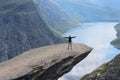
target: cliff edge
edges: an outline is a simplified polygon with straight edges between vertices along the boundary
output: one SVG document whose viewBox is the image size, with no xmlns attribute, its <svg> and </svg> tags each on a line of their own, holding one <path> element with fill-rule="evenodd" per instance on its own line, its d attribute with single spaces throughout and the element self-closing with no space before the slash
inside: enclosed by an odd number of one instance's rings
<svg viewBox="0 0 120 80">
<path fill-rule="evenodd" d="M 116 34 L 117 38 L 112 41 L 111 43 L 115 48 L 120 49 L 120 23 L 118 24 L 114 27 L 116 32 L 118 32 Z"/>
<path fill-rule="evenodd" d="M 82 79 L 79 80 L 120 80 L 120 66 L 119 68 L 120 64 L 120 54 L 118 54 L 115 58 L 108 62 L 102 65 L 95 70 L 89 74 L 85 75 Z"/>
<path fill-rule="evenodd" d="M 0 62 L 2 62 L 10 59 L 21 54 L 22 53 L 31 49 L 36 48 L 43 46 L 49 45 L 57 43 L 61 43 L 65 40 L 51 30 L 43 19 L 41 18 L 39 13 L 38 12 L 37 7 L 34 1 L 36 0 L 0 0 Z"/>
<path fill-rule="evenodd" d="M 12 59 L 2 63 L 0 63 L 0 79 L 3 80 L 40 80 L 56 80 L 64 74 L 70 71 L 73 67 L 74 66 L 83 59 L 91 52 L 92 48 L 89 47 L 83 44 L 74 44 L 73 46 L 73 50 L 67 50 L 67 44 L 59 44 L 55 45 L 49 46 L 33 49 L 22 54 Z"/>
</svg>

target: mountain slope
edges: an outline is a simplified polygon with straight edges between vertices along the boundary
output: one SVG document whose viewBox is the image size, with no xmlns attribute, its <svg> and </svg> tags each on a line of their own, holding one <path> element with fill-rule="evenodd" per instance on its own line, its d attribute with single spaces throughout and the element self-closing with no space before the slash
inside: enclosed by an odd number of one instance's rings
<svg viewBox="0 0 120 80">
<path fill-rule="evenodd" d="M 86 2 L 79 0 L 66 0 L 68 1 L 64 0 L 54 0 L 56 1 L 60 4 L 65 11 L 65 13 L 66 13 L 70 16 L 76 19 L 77 19 L 82 22 L 93 22 L 100 21 L 98 22 L 106 21 L 104 22 L 110 21 L 114 21 L 112 22 L 119 21 L 120 21 L 120 14 L 119 16 L 120 12 L 120 9 L 111 8 L 97 5 L 87 2 Z"/>
<path fill-rule="evenodd" d="M 87 76 L 85 76 L 80 80 L 120 80 L 120 66 L 119 68 L 120 64 L 120 54 L 118 55 L 114 58 L 114 59 L 109 62 L 104 64 L 91 73 L 86 75 Z"/>
<path fill-rule="evenodd" d="M 60 33 L 65 31 L 76 26 L 79 22 L 72 18 L 70 18 L 70 16 L 65 13 L 63 7 L 61 7 L 61 5 L 54 0 L 38 0 L 38 9 L 39 13 L 46 23 L 52 28 L 56 30 Z"/>
<path fill-rule="evenodd" d="M 90 3 L 90 2 L 78 0 L 38 0 L 37 5 L 38 5 L 38 9 L 39 13 L 43 19 L 47 24 L 50 27 L 56 30 L 56 31 L 60 33 L 77 26 L 79 26 L 78 24 L 81 22 L 109 22 L 107 21 L 116 22 L 116 21 L 119 22 L 120 20 L 120 9 L 118 9 L 102 6 L 95 4 Z"/>
<path fill-rule="evenodd" d="M 14 58 L 5 62 L 1 63 L 0 64 L 0 79 L 3 80 L 56 80 L 63 75 L 71 70 L 76 64 L 82 60 L 91 52 L 92 48 L 87 46 L 83 44 L 73 44 L 73 49 L 71 50 L 67 50 L 67 44 L 56 44 L 58 45 L 47 46 L 35 49 L 33 49 L 22 54 L 21 55 Z"/>
<path fill-rule="evenodd" d="M 111 44 L 115 47 L 119 49 L 120 49 L 120 24 L 119 24 L 115 26 L 115 30 L 117 31 L 117 35 L 116 33 L 117 38 L 112 41 Z"/>
<path fill-rule="evenodd" d="M 31 0 L 1 0 L 0 3 L 0 61 L 4 61 L 8 59 L 10 59 L 18 55 L 23 52 L 28 50 L 34 48 L 46 45 L 50 45 L 50 44 L 62 42 L 62 40 L 59 36 L 55 34 L 51 31 L 43 20 L 40 16 L 36 8 L 36 4 Z"/>
</svg>

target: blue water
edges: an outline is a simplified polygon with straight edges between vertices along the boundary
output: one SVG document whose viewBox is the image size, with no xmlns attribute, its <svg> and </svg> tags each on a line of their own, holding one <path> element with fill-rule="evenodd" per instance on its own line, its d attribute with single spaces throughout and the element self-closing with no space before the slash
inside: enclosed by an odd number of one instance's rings
<svg viewBox="0 0 120 80">
<path fill-rule="evenodd" d="M 114 22 L 96 22 L 92 23 L 86 23 L 80 24 L 80 27 L 70 30 L 63 34 L 63 36 L 69 36 L 67 35 L 78 36 L 72 41 L 75 43 L 83 43 L 89 46 L 94 48 L 92 52 L 81 62 L 74 67 L 71 72 L 68 73 L 59 79 L 60 80 L 80 80 L 81 77 L 86 74 L 89 73 L 102 64 L 110 60 L 114 57 L 119 53 L 120 53 L 120 50 L 117 49 L 113 47 L 110 43 L 112 40 L 116 38 L 116 31 L 114 30 L 114 26 L 118 23 Z"/>
</svg>

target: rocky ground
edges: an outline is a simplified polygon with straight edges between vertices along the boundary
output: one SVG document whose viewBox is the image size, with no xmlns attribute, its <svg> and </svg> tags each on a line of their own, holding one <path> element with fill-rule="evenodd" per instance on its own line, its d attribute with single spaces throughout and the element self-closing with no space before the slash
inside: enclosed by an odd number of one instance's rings
<svg viewBox="0 0 120 80">
<path fill-rule="evenodd" d="M 72 50 L 67 50 L 67 44 L 57 44 L 59 45 L 48 46 L 35 49 L 33 49 L 22 54 L 21 55 L 14 58 L 8 61 L 4 62 L 0 64 L 0 80 L 9 80 L 13 79 L 18 80 L 50 80 L 56 80 L 64 74 L 72 69 L 73 67 L 74 66 L 83 59 L 91 52 L 92 48 L 89 47 L 85 45 L 81 44 L 74 44 Z"/>
<path fill-rule="evenodd" d="M 60 43 L 63 42 L 63 39 L 51 30 L 50 30 L 48 26 L 45 22 L 40 16 L 40 14 L 39 14 L 35 3 L 33 2 L 36 0 L 0 0 L 0 62 L 2 62 L 6 60 L 10 59 L 28 50 L 35 48 L 56 43 Z"/>
</svg>

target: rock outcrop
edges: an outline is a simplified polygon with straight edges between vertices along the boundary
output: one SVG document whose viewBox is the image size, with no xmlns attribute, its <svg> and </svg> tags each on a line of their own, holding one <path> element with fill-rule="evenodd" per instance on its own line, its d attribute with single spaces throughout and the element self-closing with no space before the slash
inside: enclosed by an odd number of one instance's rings
<svg viewBox="0 0 120 80">
<path fill-rule="evenodd" d="M 120 54 L 118 55 L 114 58 L 114 59 L 109 62 L 104 64 L 91 73 L 84 76 L 81 80 L 120 80 Z"/>
<path fill-rule="evenodd" d="M 37 9 L 37 5 L 35 4 L 35 0 L 0 0 L 0 62 L 10 59 L 24 52 L 25 51 L 29 50 L 33 48 L 41 47 L 41 46 L 53 44 L 55 43 L 59 43 L 63 41 L 61 37 L 57 35 L 52 32 L 44 21 L 40 16 Z"/>
<path fill-rule="evenodd" d="M 74 44 L 72 50 L 67 50 L 67 44 L 57 44 L 59 45 L 55 45 L 43 47 L 35 49 L 33 49 L 22 54 L 12 59 L 2 63 L 0 63 L 0 80 L 56 80 L 64 74 L 70 71 L 73 67 L 74 66 L 83 59 L 91 52 L 92 48 L 89 47 L 85 45 L 81 44 Z"/>
<path fill-rule="evenodd" d="M 116 33 L 117 38 L 112 41 L 111 44 L 115 47 L 119 49 L 120 49 L 120 24 L 119 24 L 115 26 L 115 30 L 117 31 L 117 35 Z"/>
</svg>

